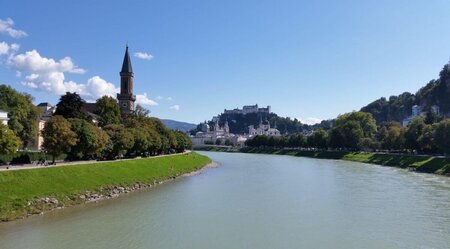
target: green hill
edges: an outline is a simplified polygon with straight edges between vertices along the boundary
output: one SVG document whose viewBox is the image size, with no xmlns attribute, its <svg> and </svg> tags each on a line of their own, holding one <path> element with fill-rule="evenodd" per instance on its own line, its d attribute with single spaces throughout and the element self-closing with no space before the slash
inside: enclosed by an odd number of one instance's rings
<svg viewBox="0 0 450 249">
<path fill-rule="evenodd" d="M 419 105 L 424 112 L 430 111 L 431 106 L 435 105 L 439 106 L 442 115 L 446 117 L 450 117 L 450 65 L 446 64 L 439 74 L 439 78 L 432 80 L 414 94 L 407 92 L 405 92 L 397 96 L 392 96 L 387 99 L 383 97 L 374 101 L 361 109 L 361 111 L 371 113 L 378 123 L 386 121 L 396 121 L 400 122 L 407 117 L 411 115 L 411 109 L 413 105 Z"/>
</svg>

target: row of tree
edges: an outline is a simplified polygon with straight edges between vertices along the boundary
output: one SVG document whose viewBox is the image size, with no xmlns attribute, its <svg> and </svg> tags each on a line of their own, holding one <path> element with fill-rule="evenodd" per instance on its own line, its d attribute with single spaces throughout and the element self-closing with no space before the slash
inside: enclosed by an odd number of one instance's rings
<svg viewBox="0 0 450 249">
<path fill-rule="evenodd" d="M 113 97 L 104 96 L 96 101 L 94 113 L 87 112 L 85 102 L 77 93 L 67 93 L 61 97 L 54 114 L 46 123 L 42 131 L 43 147 L 54 159 L 61 154 L 67 154 L 68 158 L 74 160 L 100 158 L 114 158 L 124 156 L 165 154 L 175 152 L 181 152 L 192 146 L 191 142 L 188 136 L 182 132 L 169 130 L 159 119 L 149 116 L 149 111 L 138 105 L 134 113 L 130 115 L 122 116 L 117 102 Z M 37 127 L 40 114 L 37 108 L 31 104 L 31 96 L 18 93 L 10 87 L 0 85 L 0 107 L 8 111 L 9 120 L 7 125 L 0 124 L 0 154 L 13 154 L 21 147 L 26 147 L 37 135 Z"/>
<path fill-rule="evenodd" d="M 86 111 L 84 101 L 77 93 L 66 93 L 57 105 L 55 115 L 46 123 L 42 133 L 44 141 L 43 146 L 54 158 L 60 154 L 65 153 L 71 159 L 104 158 L 110 159 L 124 156 L 151 155 L 181 152 L 192 146 L 191 142 L 188 136 L 182 132 L 169 130 L 159 119 L 149 116 L 149 111 L 138 105 L 132 115 L 121 116 L 117 101 L 113 97 L 104 96 L 96 101 L 95 110 L 95 117 Z M 98 121 L 95 126 L 93 119 Z"/>
<path fill-rule="evenodd" d="M 319 129 L 315 131 L 309 136 L 305 136 L 300 133 L 282 137 L 256 136 L 246 141 L 246 145 L 250 147 L 306 148 L 325 149 L 360 150 L 376 150 L 378 149 L 396 151 L 416 151 L 420 153 L 450 153 L 450 119 L 443 120 L 438 122 L 427 122 L 427 117 L 418 117 L 411 122 L 407 127 L 402 127 L 400 123 L 396 122 L 384 122 L 377 126 L 374 118 L 370 113 L 360 112 L 353 112 L 341 115 L 337 118 L 334 126 L 328 130 Z"/>
</svg>

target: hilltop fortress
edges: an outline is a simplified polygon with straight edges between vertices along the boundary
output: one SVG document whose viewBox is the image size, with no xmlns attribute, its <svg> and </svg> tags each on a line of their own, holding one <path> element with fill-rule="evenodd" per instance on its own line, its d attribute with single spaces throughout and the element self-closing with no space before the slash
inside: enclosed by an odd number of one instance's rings
<svg viewBox="0 0 450 249">
<path fill-rule="evenodd" d="M 266 108 L 259 108 L 258 104 L 252 105 L 243 106 L 243 109 L 238 109 L 238 108 L 231 110 L 224 109 L 224 114 L 240 114 L 259 113 L 265 113 L 270 114 L 271 112 L 271 106 L 267 106 Z"/>
</svg>

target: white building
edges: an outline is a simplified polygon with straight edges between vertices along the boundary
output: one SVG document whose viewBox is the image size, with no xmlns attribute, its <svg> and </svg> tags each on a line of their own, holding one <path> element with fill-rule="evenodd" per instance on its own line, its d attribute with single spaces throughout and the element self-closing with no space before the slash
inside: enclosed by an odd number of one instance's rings
<svg viewBox="0 0 450 249">
<path fill-rule="evenodd" d="M 190 138 L 194 146 L 195 145 L 216 144 L 217 139 L 221 139 L 223 144 L 227 139 L 231 140 L 234 146 L 240 146 L 240 147 L 244 146 L 245 142 L 248 138 L 246 136 L 231 134 L 227 120 L 222 127 L 219 124 L 219 119 L 215 119 L 214 126 L 209 127 L 206 123 L 201 124 L 201 131 L 197 132 L 195 136 L 191 136 Z"/>
<path fill-rule="evenodd" d="M 8 116 L 8 112 L 4 111 L 5 110 L 0 110 L 0 123 L 5 124 L 3 125 L 7 125 L 9 119 Z"/>
<path fill-rule="evenodd" d="M 249 136 L 263 135 L 270 136 L 281 136 L 281 134 L 279 130 L 275 128 L 271 128 L 270 125 L 269 121 L 264 121 L 264 123 L 261 119 L 259 126 L 258 124 L 258 128 L 256 128 L 252 125 L 249 126 Z"/>
<path fill-rule="evenodd" d="M 427 114 L 424 112 L 422 112 L 421 108 L 419 105 L 415 105 L 413 106 L 412 107 L 412 115 L 406 118 L 402 121 L 402 125 L 404 126 L 408 126 L 411 121 L 415 118 L 420 116 L 424 116 Z M 433 105 L 430 110 L 434 113 L 439 115 L 440 114 L 440 110 L 439 106 L 435 105 Z"/>
</svg>

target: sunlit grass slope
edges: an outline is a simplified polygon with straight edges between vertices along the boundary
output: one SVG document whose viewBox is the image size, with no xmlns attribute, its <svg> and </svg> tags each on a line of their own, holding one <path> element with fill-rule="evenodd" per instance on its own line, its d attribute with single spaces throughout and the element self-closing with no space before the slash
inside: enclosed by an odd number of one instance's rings
<svg viewBox="0 0 450 249">
<path fill-rule="evenodd" d="M 150 183 L 157 182 L 172 178 L 187 173 L 198 170 L 210 162 L 209 158 L 193 152 L 191 153 L 164 157 L 139 159 L 79 165 L 22 170 L 8 171 L 0 172 L 0 220 L 8 220 L 22 217 L 28 213 L 34 213 L 42 211 L 42 208 L 28 205 L 28 201 L 44 197 L 52 197 L 57 199 L 61 204 L 69 205 L 81 202 L 77 197 L 87 191 L 97 192 L 103 188 L 120 185 L 124 187 L 131 186 L 136 183 Z"/>
</svg>

